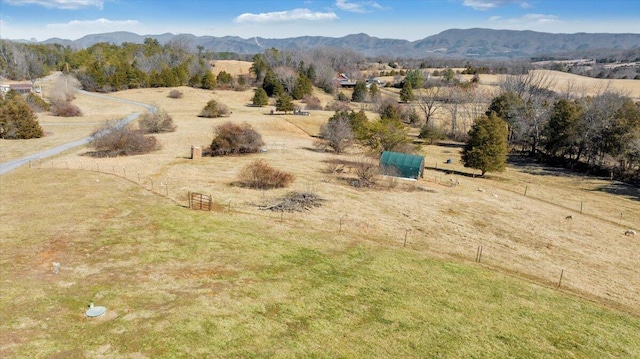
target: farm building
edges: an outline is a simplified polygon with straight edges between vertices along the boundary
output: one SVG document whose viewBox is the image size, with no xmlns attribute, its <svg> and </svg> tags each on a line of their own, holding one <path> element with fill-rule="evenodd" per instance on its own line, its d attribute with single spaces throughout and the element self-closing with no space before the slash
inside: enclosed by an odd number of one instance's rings
<svg viewBox="0 0 640 359">
<path fill-rule="evenodd" d="M 388 169 L 393 168 L 393 175 L 398 177 L 416 179 L 423 176 L 424 168 L 424 157 L 422 156 L 386 151 L 384 151 L 381 156 L 380 161 L 380 167 L 385 170 L 386 175 L 390 172 Z"/>
<path fill-rule="evenodd" d="M 352 87 L 350 88 L 355 87 L 357 81 L 353 80 L 349 79 L 349 78 L 346 74 L 342 73 L 338 76 L 338 77 L 334 79 L 338 86 L 347 88 Z"/>
<path fill-rule="evenodd" d="M 29 84 L 21 83 L 23 84 L 13 84 L 9 85 L 9 88 L 18 92 L 21 94 L 27 94 L 34 91 L 33 85 Z"/>
</svg>

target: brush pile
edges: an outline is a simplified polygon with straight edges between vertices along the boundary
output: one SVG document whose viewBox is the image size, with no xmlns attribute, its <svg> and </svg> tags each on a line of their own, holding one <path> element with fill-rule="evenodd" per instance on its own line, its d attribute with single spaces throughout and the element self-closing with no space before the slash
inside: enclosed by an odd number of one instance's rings
<svg viewBox="0 0 640 359">
<path fill-rule="evenodd" d="M 321 202 L 326 201 L 314 193 L 308 192 L 293 192 L 290 192 L 284 197 L 280 199 L 277 203 L 273 204 L 260 206 L 259 208 L 263 210 L 269 210 L 279 212 L 292 212 L 297 211 L 299 212 L 321 206 Z"/>
</svg>

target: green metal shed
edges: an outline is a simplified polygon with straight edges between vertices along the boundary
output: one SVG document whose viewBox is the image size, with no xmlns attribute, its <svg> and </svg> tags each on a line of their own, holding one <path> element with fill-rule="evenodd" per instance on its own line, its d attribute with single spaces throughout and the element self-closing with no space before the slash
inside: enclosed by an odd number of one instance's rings
<svg viewBox="0 0 640 359">
<path fill-rule="evenodd" d="M 380 166 L 387 175 L 389 171 L 385 171 L 385 168 L 395 168 L 396 173 L 392 175 L 399 177 L 416 179 L 423 176 L 424 166 L 424 157 L 420 156 L 394 152 L 384 151 L 381 156 L 380 161 Z"/>
</svg>

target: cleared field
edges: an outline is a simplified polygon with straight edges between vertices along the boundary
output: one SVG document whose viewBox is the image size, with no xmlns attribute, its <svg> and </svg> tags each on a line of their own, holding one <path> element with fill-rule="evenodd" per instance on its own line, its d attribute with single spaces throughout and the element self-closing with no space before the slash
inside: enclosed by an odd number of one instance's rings
<svg viewBox="0 0 640 359">
<path fill-rule="evenodd" d="M 21 168 L 0 178 L 0 277 L 4 281 L 0 301 L 0 357 L 301 357 L 640 357 L 640 240 L 623 234 L 640 223 L 640 190 L 602 179 L 586 178 L 525 162 L 513 162 L 506 172 L 477 179 L 459 163 L 459 145 L 424 146 L 427 168 L 424 178 L 412 183 L 380 178 L 378 190 L 356 189 L 347 185 L 351 172 L 327 173 L 327 160 L 358 160 L 363 155 L 358 149 L 340 157 L 314 149 L 312 136 L 333 112 L 312 110 L 311 116 L 269 115 L 270 107 L 259 108 L 248 106 L 253 92 L 207 91 L 183 87 L 183 99 L 168 99 L 169 89 L 128 90 L 112 95 L 151 104 L 172 114 L 178 131 L 157 136 L 163 148 L 149 155 L 101 159 L 86 156 L 87 148 L 74 150 L 30 168 Z M 210 145 L 214 126 L 225 121 L 248 122 L 264 136 L 266 153 L 237 157 L 189 159 L 191 145 Z M 259 191 L 233 186 L 240 168 L 256 159 L 264 159 L 273 166 L 293 173 L 297 179 L 291 189 Z M 311 191 L 326 199 L 321 207 L 300 213 L 274 213 L 257 209 L 260 204 L 272 203 L 289 190 Z M 205 213 L 186 209 L 188 191 L 212 194 L 219 210 Z M 207 119 L 196 116 L 212 97 L 232 110 L 230 118 Z M 108 308 L 106 316 L 91 320 L 83 315 L 89 300 Z M 53 261 L 62 263 L 60 274 L 52 274 Z M 474 262 L 480 245 L 483 253 L 480 265 Z"/>
<path fill-rule="evenodd" d="M 0 275 L 3 279 L 3 294 L 0 298 L 0 355 L 4 357 L 100 357 L 149 358 L 197 357 L 239 358 L 244 357 L 530 357 L 639 357 L 640 318 L 493 268 L 472 264 L 471 259 L 446 256 L 438 245 L 419 246 L 413 232 L 405 249 L 399 239 L 377 229 L 388 224 L 351 212 L 339 234 L 336 220 L 317 221 L 318 212 L 307 212 L 292 216 L 249 211 L 213 212 L 190 211 L 121 177 L 88 171 L 31 169 L 5 175 L 0 191 L 1 229 Z M 89 301 L 108 309 L 104 316 L 92 319 L 84 316 Z M 367 193 L 351 191 L 351 201 L 365 201 L 371 206 L 377 206 Z M 399 201 L 398 192 L 386 192 L 386 205 Z M 451 212 L 438 215 L 454 223 L 461 218 Z M 32 188 L 29 197 L 11 189 L 18 186 Z M 51 273 L 53 261 L 61 263 L 60 273 Z M 337 199 L 330 196 L 327 207 L 334 207 Z M 440 236 L 439 243 L 452 239 Z"/>
<path fill-rule="evenodd" d="M 551 89 L 557 92 L 562 93 L 570 92 L 579 95 L 593 96 L 607 89 L 618 92 L 622 94 L 636 99 L 640 99 L 640 81 L 627 79 L 600 79 L 587 77 L 558 71 L 544 70 L 534 70 L 533 73 L 548 76 L 553 79 Z M 480 77 L 480 84 L 491 85 L 497 85 L 502 75 L 490 75 L 482 74 Z M 463 78 L 467 81 L 473 76 L 463 74 Z"/>
<path fill-rule="evenodd" d="M 252 65 L 252 62 L 232 60 L 216 60 L 211 62 L 213 66 L 212 71 L 216 75 L 221 72 L 224 71 L 230 74 L 234 77 L 236 77 L 239 75 L 249 75 L 249 70 Z"/>
</svg>

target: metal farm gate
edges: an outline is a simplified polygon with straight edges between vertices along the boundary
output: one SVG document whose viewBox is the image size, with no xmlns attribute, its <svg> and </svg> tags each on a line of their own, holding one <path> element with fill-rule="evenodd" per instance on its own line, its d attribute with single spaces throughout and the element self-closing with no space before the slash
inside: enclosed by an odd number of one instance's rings
<svg viewBox="0 0 640 359">
<path fill-rule="evenodd" d="M 199 193 L 189 192 L 189 208 L 197 210 L 201 210 L 212 211 L 212 196 Z"/>
</svg>

